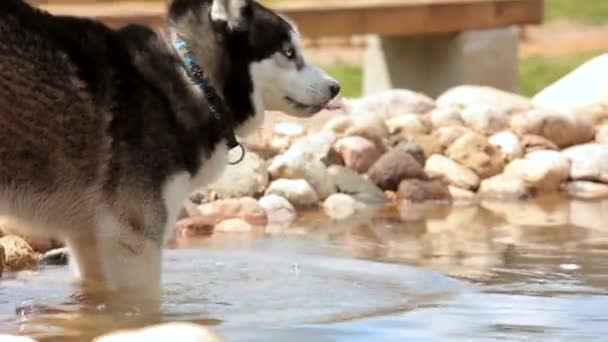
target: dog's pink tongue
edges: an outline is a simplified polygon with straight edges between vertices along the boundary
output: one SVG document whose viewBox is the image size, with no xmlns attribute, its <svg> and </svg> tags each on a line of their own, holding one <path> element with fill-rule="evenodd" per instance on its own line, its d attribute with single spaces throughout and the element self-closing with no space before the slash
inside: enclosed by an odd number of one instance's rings
<svg viewBox="0 0 608 342">
<path fill-rule="evenodd" d="M 336 98 L 337 99 L 334 99 L 325 104 L 323 107 L 326 110 L 337 110 L 342 108 L 342 102 L 341 100 Z"/>
</svg>

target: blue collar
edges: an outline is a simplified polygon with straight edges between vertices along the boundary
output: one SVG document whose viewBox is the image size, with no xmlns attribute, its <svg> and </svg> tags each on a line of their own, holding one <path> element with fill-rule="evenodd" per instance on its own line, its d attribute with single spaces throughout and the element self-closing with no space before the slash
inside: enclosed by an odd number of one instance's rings
<svg viewBox="0 0 608 342">
<path fill-rule="evenodd" d="M 188 72 L 194 83 L 201 87 L 207 94 L 206 88 L 210 87 L 209 81 L 203 70 L 200 66 L 196 61 L 194 56 L 188 48 L 187 43 L 181 39 L 175 39 L 174 46 L 177 50 L 181 56 L 185 66 Z"/>
<path fill-rule="evenodd" d="M 196 61 L 195 57 L 189 49 L 186 42 L 181 39 L 174 40 L 174 46 L 181 56 L 182 60 L 187 71 L 194 84 L 196 84 L 204 93 L 213 116 L 217 118 L 221 122 L 227 124 L 223 132 L 226 143 L 229 149 L 237 147 L 241 147 L 242 155 L 238 161 L 229 163 L 232 165 L 236 164 L 243 160 L 245 152 L 244 148 L 237 140 L 234 134 L 234 123 L 232 114 L 225 105 L 224 102 L 214 89 L 204 71 Z"/>
</svg>

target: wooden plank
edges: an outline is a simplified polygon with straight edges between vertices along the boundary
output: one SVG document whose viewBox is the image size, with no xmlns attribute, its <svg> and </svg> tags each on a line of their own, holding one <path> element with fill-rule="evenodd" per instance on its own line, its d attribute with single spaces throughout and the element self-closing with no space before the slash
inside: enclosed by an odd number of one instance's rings
<svg viewBox="0 0 608 342">
<path fill-rule="evenodd" d="M 303 35 L 310 38 L 329 36 L 346 36 L 364 34 L 377 34 L 385 36 L 397 36 L 457 32 L 474 29 L 494 28 L 514 25 L 537 24 L 543 21 L 543 0 L 376 0 L 326 1 L 320 2 L 310 1 L 292 1 L 275 5 L 275 9 L 291 18 L 299 27 Z M 46 3 L 39 6 L 53 13 L 86 16 L 98 19 L 113 27 L 121 26 L 127 23 L 139 23 L 152 26 L 162 25 L 165 7 L 162 1 L 141 1 L 129 0 L 111 3 L 105 2 L 95 2 L 76 5 L 72 3 Z"/>
</svg>

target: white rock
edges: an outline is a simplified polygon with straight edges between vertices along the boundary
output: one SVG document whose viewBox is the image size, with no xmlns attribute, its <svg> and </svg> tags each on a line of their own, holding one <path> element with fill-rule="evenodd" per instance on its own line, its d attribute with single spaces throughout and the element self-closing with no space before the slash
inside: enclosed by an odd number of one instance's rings
<svg viewBox="0 0 608 342">
<path fill-rule="evenodd" d="M 485 104 L 474 104 L 462 109 L 461 116 L 466 126 L 484 135 L 490 135 L 503 130 L 508 127 L 508 122 L 507 113 L 493 106 Z"/>
<path fill-rule="evenodd" d="M 377 93 L 358 99 L 344 99 L 343 106 L 346 111 L 351 113 L 362 110 L 373 112 L 383 118 L 388 118 L 408 113 L 423 114 L 427 112 L 435 107 L 434 101 L 426 95 L 403 89 L 393 89 Z"/>
<path fill-rule="evenodd" d="M 238 233 L 249 232 L 253 229 L 252 225 L 242 219 L 229 219 L 221 222 L 214 227 L 214 231 L 217 232 Z"/>
<path fill-rule="evenodd" d="M 208 186 L 206 191 L 211 192 L 216 194 L 218 198 L 226 198 L 250 196 L 254 196 L 263 193 L 269 182 L 269 175 L 266 169 L 266 162 L 254 152 L 247 152 L 244 157 L 243 161 L 236 165 L 227 165 L 220 178 Z"/>
<path fill-rule="evenodd" d="M 272 226 L 290 226 L 295 220 L 297 215 L 296 210 L 292 204 L 285 198 L 277 195 L 268 195 L 263 197 L 259 201 L 260 205 L 266 212 L 268 224 Z"/>
<path fill-rule="evenodd" d="M 305 128 L 301 125 L 297 123 L 291 122 L 280 122 L 275 124 L 274 129 L 274 133 L 276 134 L 295 137 L 302 136 L 305 134 Z"/>
<path fill-rule="evenodd" d="M 608 144 L 608 124 L 604 124 L 596 128 L 596 133 L 595 140 L 597 143 L 604 144 Z"/>
<path fill-rule="evenodd" d="M 438 107 L 429 112 L 430 121 L 432 125 L 436 128 L 448 126 L 463 126 L 464 124 L 460 113 L 462 109 L 458 106 L 441 106 L 443 107 Z"/>
<path fill-rule="evenodd" d="M 319 133 L 308 136 L 295 142 L 285 153 L 278 156 L 269 165 L 268 170 L 272 178 L 305 179 L 311 184 L 321 199 L 325 198 L 331 194 L 335 193 L 335 186 L 332 182 L 327 171 L 327 167 L 322 161 L 327 155 L 332 146 L 336 142 L 336 137 L 332 132 L 324 131 Z"/>
<path fill-rule="evenodd" d="M 359 111 L 351 114 L 350 117 L 352 121 L 350 126 L 346 130 L 344 134 L 348 136 L 361 136 L 376 142 L 380 142 L 389 136 L 389 131 L 385 121 L 377 113 L 370 111 Z"/>
<path fill-rule="evenodd" d="M 167 341 L 182 342 L 220 342 L 221 340 L 218 336 L 206 328 L 198 325 L 187 323 L 167 323 L 132 331 L 121 331 L 102 336 L 95 339 L 94 342 L 163 342 Z"/>
<path fill-rule="evenodd" d="M 570 163 L 568 159 L 562 156 L 559 152 L 553 151 L 537 151 L 530 154 L 524 159 L 517 159 L 511 162 L 505 169 L 504 174 L 514 176 L 523 180 L 535 189 L 543 190 L 556 191 L 560 189 L 561 183 L 567 180 L 570 172 Z"/>
<path fill-rule="evenodd" d="M 523 157 L 524 153 L 524 148 L 522 143 L 520 139 L 516 134 L 511 131 L 501 131 L 489 137 L 488 142 L 492 145 L 497 146 L 501 150 L 508 160 L 512 160 L 518 158 Z"/>
<path fill-rule="evenodd" d="M 446 149 L 450 146 L 457 140 L 461 137 L 468 133 L 472 132 L 471 130 L 465 127 L 461 126 L 445 126 L 437 129 L 433 134 L 433 136 L 444 151 Z"/>
<path fill-rule="evenodd" d="M 574 181 L 568 183 L 566 187 L 567 193 L 574 198 L 583 199 L 595 199 L 608 198 L 608 185 L 604 184 L 586 181 Z"/>
<path fill-rule="evenodd" d="M 310 184 L 306 180 L 300 179 L 279 179 L 272 182 L 266 190 L 266 195 L 275 195 L 283 197 L 295 206 L 298 207 L 307 207 L 316 205 L 319 201 L 317 194 Z"/>
<path fill-rule="evenodd" d="M 515 176 L 509 175 L 501 174 L 482 181 L 479 190 L 479 196 L 483 198 L 492 199 L 513 199 L 517 200 L 526 199 L 532 196 L 532 190 L 525 181 Z"/>
<path fill-rule="evenodd" d="M 386 124 L 391 134 L 399 134 L 405 137 L 415 137 L 419 135 L 429 134 L 431 131 L 431 127 L 429 122 L 423 117 L 419 115 L 409 114 L 398 116 L 391 118 L 386 121 Z"/>
<path fill-rule="evenodd" d="M 510 93 L 490 87 L 466 85 L 462 85 L 450 89 L 440 96 L 436 101 L 438 106 L 442 106 L 459 105 L 463 107 L 476 104 L 483 104 L 493 106 L 499 110 L 509 112 L 531 108 L 532 104 L 531 100 L 516 94 Z"/>
<path fill-rule="evenodd" d="M 324 211 L 326 215 L 333 219 L 340 220 L 346 219 L 352 217 L 365 208 L 365 205 L 359 202 L 356 199 L 346 194 L 337 193 L 330 196 L 324 201 L 323 206 Z"/>
<path fill-rule="evenodd" d="M 17 336 L 5 334 L 0 334 L 0 342 L 35 342 L 37 341 L 33 339 L 28 337 L 21 336 Z"/>
<path fill-rule="evenodd" d="M 608 101 L 608 80 L 605 76 L 608 70 L 608 54 L 603 54 L 592 59 L 543 90 L 533 98 L 534 104 L 540 107 L 550 108 L 559 111 L 571 111 L 584 106 Z"/>
<path fill-rule="evenodd" d="M 563 155 L 571 160 L 572 164 L 570 177 L 574 180 L 588 180 L 608 183 L 608 145 L 604 144 L 587 144 L 572 147 L 562 151 Z"/>
<path fill-rule="evenodd" d="M 448 188 L 453 200 L 456 204 L 472 204 L 477 202 L 477 197 L 476 193 L 468 190 L 463 189 L 453 186 L 449 186 Z"/>
<path fill-rule="evenodd" d="M 441 155 L 435 154 L 428 159 L 425 167 L 425 171 L 431 178 L 438 178 L 453 186 L 469 190 L 476 190 L 480 183 L 480 178 L 471 170 Z"/>
<path fill-rule="evenodd" d="M 380 204 L 386 202 L 386 197 L 383 191 L 377 187 L 374 183 L 360 175 L 351 169 L 335 165 L 329 166 L 329 173 L 339 192 L 347 193 L 359 202 L 367 204 Z"/>
</svg>

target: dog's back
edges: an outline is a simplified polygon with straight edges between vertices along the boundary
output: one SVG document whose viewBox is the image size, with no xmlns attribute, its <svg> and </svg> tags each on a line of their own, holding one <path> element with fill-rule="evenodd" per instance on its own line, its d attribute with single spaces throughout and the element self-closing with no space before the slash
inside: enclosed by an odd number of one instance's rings
<svg viewBox="0 0 608 342">
<path fill-rule="evenodd" d="M 82 71 L 77 68 L 68 52 L 69 44 L 73 44 L 72 52 L 79 53 L 74 32 L 67 32 L 62 22 L 32 8 L 20 1 L 4 0 L 0 7 L 0 208 L 33 219 L 47 219 L 33 216 L 48 215 L 54 212 L 64 216 L 76 214 L 76 208 L 67 208 L 65 204 L 81 208 L 98 185 L 110 141 L 105 138 L 103 133 L 108 124 L 104 109 L 96 107 L 96 103 L 82 76 Z M 56 201 L 51 197 L 66 197 L 69 201 Z M 48 208 L 53 203 L 64 208 Z M 95 51 L 84 52 L 92 55 Z"/>
</svg>

